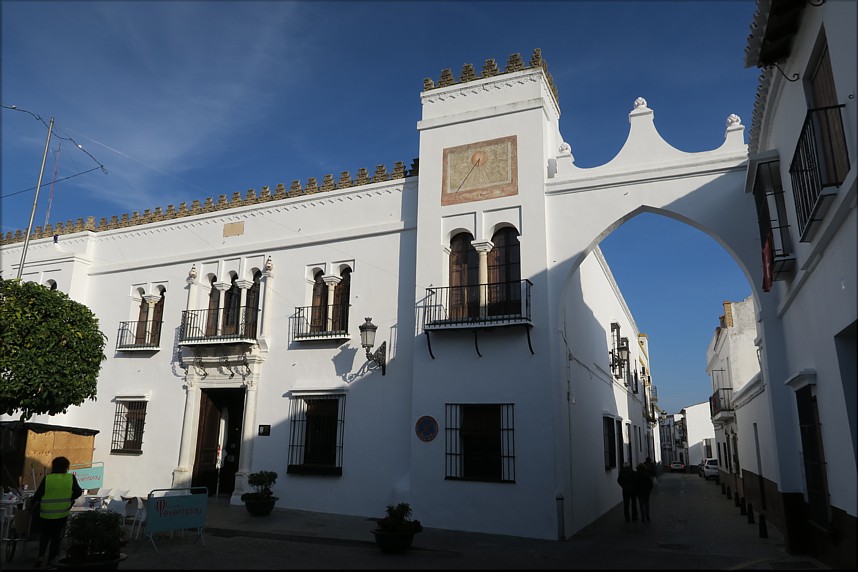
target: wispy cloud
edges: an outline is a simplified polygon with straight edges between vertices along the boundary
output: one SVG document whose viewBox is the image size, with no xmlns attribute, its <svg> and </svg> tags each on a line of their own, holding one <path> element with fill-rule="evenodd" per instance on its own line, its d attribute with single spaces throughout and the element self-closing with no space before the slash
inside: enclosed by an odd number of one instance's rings
<svg viewBox="0 0 858 572">
<path fill-rule="evenodd" d="M 301 46 L 287 40 L 292 27 L 300 26 L 299 4 L 286 3 L 224 2 L 85 3 L 63 2 L 4 7 L 4 33 L 14 33 L 14 41 L 4 42 L 4 78 L 19 76 L 19 81 L 3 95 L 24 94 L 27 82 L 40 87 L 34 107 L 50 108 L 58 124 L 95 151 L 112 175 L 77 182 L 97 200 L 104 200 L 125 208 L 138 207 L 141 199 L 161 205 L 159 187 L 150 183 L 165 180 L 199 193 L 201 188 L 181 178 L 182 173 L 203 167 L 235 145 L 233 141 L 288 97 L 290 81 L 299 76 L 284 73 L 283 62 L 300 62 Z M 45 19 L 46 32 L 60 49 L 46 50 L 37 38 L 14 32 L 14 20 L 43 16 L 50 9 L 51 17 Z M 17 142 L 30 148 L 40 143 L 38 135 Z"/>
</svg>

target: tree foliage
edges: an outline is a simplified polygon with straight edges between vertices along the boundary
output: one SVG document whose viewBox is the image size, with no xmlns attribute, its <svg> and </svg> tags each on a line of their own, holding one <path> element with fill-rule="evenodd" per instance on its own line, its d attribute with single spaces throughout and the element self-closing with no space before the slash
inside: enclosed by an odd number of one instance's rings
<svg viewBox="0 0 858 572">
<path fill-rule="evenodd" d="M 65 413 L 71 405 L 80 405 L 87 399 L 96 400 L 98 376 L 103 359 L 106 336 L 99 330 L 97 318 L 88 307 L 71 299 L 64 293 L 33 283 L 0 278 L 0 413 L 11 415 L 20 412 L 22 422 L 37 414 L 52 414 Z"/>
</svg>

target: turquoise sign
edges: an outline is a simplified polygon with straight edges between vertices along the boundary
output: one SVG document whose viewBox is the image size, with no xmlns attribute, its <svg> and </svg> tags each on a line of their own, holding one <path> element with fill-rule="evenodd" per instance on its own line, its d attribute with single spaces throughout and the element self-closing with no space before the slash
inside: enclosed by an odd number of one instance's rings
<svg viewBox="0 0 858 572">
<path fill-rule="evenodd" d="M 86 490 L 102 488 L 104 484 L 104 467 L 102 462 L 101 464 L 75 468 L 74 466 L 68 471 L 75 475 L 81 488 Z"/>
<path fill-rule="evenodd" d="M 204 487 L 200 489 L 203 494 L 190 494 L 191 489 L 172 489 L 161 492 L 166 496 L 156 496 L 156 491 L 152 491 L 147 498 L 145 529 L 147 535 L 162 531 L 197 528 L 205 527 L 208 496 Z"/>
</svg>

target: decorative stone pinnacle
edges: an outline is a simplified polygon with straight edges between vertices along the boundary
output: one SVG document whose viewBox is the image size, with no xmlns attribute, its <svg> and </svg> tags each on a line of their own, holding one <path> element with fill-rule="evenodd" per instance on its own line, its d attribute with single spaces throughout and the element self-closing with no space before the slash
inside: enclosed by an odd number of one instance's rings
<svg viewBox="0 0 858 572">
<path fill-rule="evenodd" d="M 637 109 L 641 107 L 646 107 L 647 103 L 645 99 L 641 97 L 638 97 L 634 102 L 634 109 Z"/>
<path fill-rule="evenodd" d="M 736 126 L 741 125 L 741 120 L 739 116 L 735 114 L 730 114 L 727 118 L 726 123 L 727 127 L 733 126 L 736 125 Z"/>
<path fill-rule="evenodd" d="M 197 277 L 197 272 L 195 268 L 195 264 L 193 264 L 188 274 L 189 278 L 194 279 L 198 278 Z"/>
<path fill-rule="evenodd" d="M 273 263 L 272 258 L 269 256 L 265 264 L 265 269 L 268 273 L 269 272 L 273 271 L 274 266 Z"/>
</svg>

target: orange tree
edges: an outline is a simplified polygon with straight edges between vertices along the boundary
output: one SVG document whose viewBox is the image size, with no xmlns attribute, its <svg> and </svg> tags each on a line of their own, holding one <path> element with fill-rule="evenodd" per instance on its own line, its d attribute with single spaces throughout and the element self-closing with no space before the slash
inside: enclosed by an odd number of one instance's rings
<svg viewBox="0 0 858 572">
<path fill-rule="evenodd" d="M 0 278 L 0 413 L 10 415 L 20 412 L 20 419 L 24 421 L 37 414 L 52 414 L 65 413 L 70 406 L 81 405 L 86 399 L 95 400 L 97 392 L 97 381 L 102 361 L 106 359 L 103 352 L 106 338 L 99 328 L 97 319 L 88 307 L 71 299 L 63 292 L 48 289 L 35 283 Z"/>
</svg>

